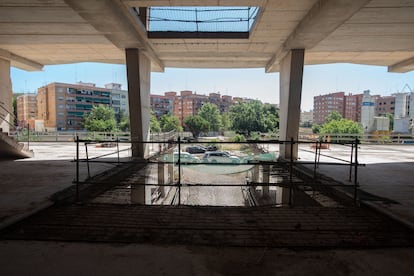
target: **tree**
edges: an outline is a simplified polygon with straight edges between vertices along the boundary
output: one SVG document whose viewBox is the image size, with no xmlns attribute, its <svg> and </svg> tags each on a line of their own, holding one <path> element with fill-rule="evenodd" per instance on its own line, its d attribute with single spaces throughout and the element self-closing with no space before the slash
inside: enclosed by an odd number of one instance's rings
<svg viewBox="0 0 414 276">
<path fill-rule="evenodd" d="M 327 117 L 325 122 L 328 123 L 333 120 L 337 120 L 338 121 L 342 119 L 343 118 L 341 114 L 340 113 L 336 111 L 332 111 L 328 116 L 329 117 Z"/>
<path fill-rule="evenodd" d="M 209 103 L 205 103 L 200 109 L 198 112 L 198 115 L 203 118 L 203 119 L 209 123 L 209 129 L 207 130 L 214 131 L 219 131 L 221 128 L 221 118 L 220 113 L 216 105 Z"/>
<path fill-rule="evenodd" d="M 201 132 L 204 132 L 209 130 L 209 124 L 204 118 L 199 115 L 194 115 L 196 116 L 190 116 L 185 119 L 185 124 L 189 129 L 195 138 L 197 138 Z"/>
<path fill-rule="evenodd" d="M 106 132 L 111 132 L 116 130 L 116 123 L 114 111 L 109 107 L 100 105 L 98 106 L 94 106 L 89 114 L 85 114 L 83 120 L 84 118 L 84 125 L 85 129 L 89 131 Z"/>
<path fill-rule="evenodd" d="M 168 132 L 173 130 L 178 131 L 182 131 L 182 127 L 180 126 L 180 122 L 178 118 L 179 117 L 168 115 L 162 115 L 160 118 L 160 126 L 162 131 L 164 132 Z"/>
<path fill-rule="evenodd" d="M 229 130 L 231 126 L 231 123 L 230 118 L 228 114 L 229 113 L 222 113 L 221 116 L 221 122 L 222 130 Z"/>
<path fill-rule="evenodd" d="M 130 123 L 129 116 L 128 116 L 122 111 L 120 111 L 116 117 L 119 130 L 124 131 L 129 131 L 130 127 Z"/>
<path fill-rule="evenodd" d="M 150 117 L 150 131 L 154 133 L 162 131 L 161 130 L 161 128 L 160 123 L 154 114 L 154 112 L 151 112 Z"/>
<path fill-rule="evenodd" d="M 386 113 L 386 115 L 389 119 L 389 130 L 392 131 L 393 131 L 394 127 L 394 115 L 391 113 Z"/>
<path fill-rule="evenodd" d="M 312 133 L 317 134 L 319 134 L 321 129 L 321 126 L 318 124 L 313 124 L 312 127 Z"/>
<path fill-rule="evenodd" d="M 274 106 L 268 105 L 264 105 L 259 101 L 253 101 L 248 103 L 240 103 L 232 106 L 230 110 L 230 117 L 232 128 L 236 131 L 242 133 L 247 133 L 248 136 L 250 136 L 251 132 L 263 132 L 276 131 L 278 128 L 279 119 L 278 110 Z"/>
<path fill-rule="evenodd" d="M 343 119 L 339 119 L 341 120 L 332 120 L 327 123 L 326 123 L 321 127 L 320 132 L 322 134 L 362 134 L 362 129 L 361 125 L 351 120 Z"/>
</svg>

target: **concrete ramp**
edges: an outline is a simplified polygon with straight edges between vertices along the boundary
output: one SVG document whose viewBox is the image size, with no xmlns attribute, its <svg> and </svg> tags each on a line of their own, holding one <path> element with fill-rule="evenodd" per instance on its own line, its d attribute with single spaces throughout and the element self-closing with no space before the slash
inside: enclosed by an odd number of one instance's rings
<svg viewBox="0 0 414 276">
<path fill-rule="evenodd" d="M 17 159 L 28 158 L 33 157 L 33 151 L 29 150 L 27 150 L 23 144 L 18 142 L 3 132 L 0 132 L 0 159 Z"/>
</svg>

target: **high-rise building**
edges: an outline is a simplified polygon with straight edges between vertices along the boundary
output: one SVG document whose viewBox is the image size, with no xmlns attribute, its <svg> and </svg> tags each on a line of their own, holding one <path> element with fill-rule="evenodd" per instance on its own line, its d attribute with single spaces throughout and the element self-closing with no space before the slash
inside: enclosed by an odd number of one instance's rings
<svg viewBox="0 0 414 276">
<path fill-rule="evenodd" d="M 174 100 L 176 96 L 176 92 L 165 92 L 164 95 L 157 95 L 151 94 L 150 97 L 150 102 L 151 108 L 157 118 L 161 117 L 162 115 L 173 114 L 174 102 Z"/>
<path fill-rule="evenodd" d="M 344 96 L 344 112 L 343 117 L 346 119 L 351 120 L 355 122 L 361 122 L 361 109 L 363 94 L 358 94 L 354 95 L 351 94 Z"/>
<path fill-rule="evenodd" d="M 409 112 L 409 94 L 407 93 L 396 93 L 395 95 L 394 93 L 395 99 L 395 108 L 394 117 L 397 118 L 402 118 L 407 117 L 407 116 Z"/>
<path fill-rule="evenodd" d="M 312 124 L 313 122 L 313 111 L 302 111 L 300 115 L 300 125 L 303 126 L 308 126 Z"/>
<path fill-rule="evenodd" d="M 209 102 L 208 96 L 195 94 L 191 91 L 186 90 L 180 92 L 180 96 L 176 96 L 174 100 L 174 105 L 173 112 L 174 116 L 178 117 L 182 126 L 187 117 L 196 115 L 201 107 L 202 107 L 204 103 Z"/>
<path fill-rule="evenodd" d="M 112 90 L 118 91 L 113 95 L 119 95 L 122 100 L 120 86 L 113 85 L 108 88 L 101 88 L 97 87 L 92 83 L 84 83 L 80 82 L 76 84 L 56 83 L 51 83 L 38 89 L 37 103 L 38 109 L 38 114 L 37 119 L 44 121 L 44 129 L 48 131 L 65 130 L 79 130 L 83 129 L 82 121 L 84 115 L 89 113 L 94 106 L 102 105 L 112 107 L 113 101 L 117 101 L 117 96 L 112 99 Z M 128 107 L 128 104 L 122 105 L 122 101 L 116 102 L 115 106 L 120 108 L 124 113 L 127 110 L 122 110 L 122 106 Z"/>
<path fill-rule="evenodd" d="M 128 90 L 122 90 L 121 84 L 115 83 L 110 83 L 105 85 L 105 88 L 110 90 L 111 92 L 111 105 L 116 117 L 120 116 L 122 112 L 124 116 L 128 116 L 129 114 L 128 94 Z"/>
<path fill-rule="evenodd" d="M 336 111 L 344 117 L 345 99 L 345 92 L 336 92 L 330 94 L 315 96 L 314 99 L 314 105 L 313 109 L 314 113 L 314 123 L 319 124 L 323 124 L 331 112 Z"/>
<path fill-rule="evenodd" d="M 321 124 L 325 123 L 326 118 L 331 112 L 336 111 L 341 114 L 343 118 L 357 122 L 362 122 L 362 111 L 364 94 L 351 94 L 347 95 L 343 92 L 338 92 L 334 93 L 314 97 L 314 123 Z M 388 96 L 370 95 L 370 100 L 374 101 L 374 105 L 375 116 L 384 116 L 388 113 L 394 114 L 395 102 L 395 96 Z"/>
<path fill-rule="evenodd" d="M 378 116 L 382 117 L 389 113 L 390 114 L 394 114 L 395 108 L 395 96 L 379 96 L 376 98 L 375 109 L 375 115 Z"/>
<path fill-rule="evenodd" d="M 375 96 L 370 95 L 370 90 L 365 90 L 363 96 L 362 100 L 361 113 L 361 122 L 363 129 L 364 132 L 371 132 L 375 130 L 374 127 L 375 107 Z"/>
<path fill-rule="evenodd" d="M 25 127 L 29 126 L 30 129 L 34 129 L 35 125 L 34 124 L 34 120 L 36 119 L 37 115 L 37 95 L 35 94 L 25 94 L 20 96 L 19 95 L 16 99 L 17 111 L 17 121 L 19 127 Z"/>
<path fill-rule="evenodd" d="M 409 93 L 398 93 L 394 94 L 395 98 L 395 106 L 394 123 L 394 127 L 393 131 L 400 133 L 413 133 L 414 108 L 414 92 Z"/>
</svg>

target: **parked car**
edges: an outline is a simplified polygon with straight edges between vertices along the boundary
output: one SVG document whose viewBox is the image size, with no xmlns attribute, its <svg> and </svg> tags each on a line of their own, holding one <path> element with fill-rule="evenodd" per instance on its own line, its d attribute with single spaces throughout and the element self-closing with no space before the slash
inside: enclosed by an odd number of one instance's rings
<svg viewBox="0 0 414 276">
<path fill-rule="evenodd" d="M 204 153 L 208 150 L 205 147 L 197 145 L 193 146 L 189 146 L 186 148 L 186 152 L 191 153 L 189 154 L 200 153 Z"/>
<path fill-rule="evenodd" d="M 206 147 L 207 151 L 217 151 L 218 150 L 217 146 L 213 145 L 209 145 Z"/>
<path fill-rule="evenodd" d="M 214 163 L 240 163 L 240 158 L 236 156 L 231 155 L 227 152 L 219 151 L 214 151 L 210 152 L 206 152 L 203 157 L 202 160 L 203 162 Z"/>
<path fill-rule="evenodd" d="M 180 155 L 180 163 L 199 163 L 200 161 L 200 159 L 198 157 L 194 156 L 189 153 L 185 152 L 181 152 Z M 179 156 L 178 152 L 174 152 L 173 154 L 168 154 L 164 155 L 163 160 L 163 161 L 170 162 L 178 162 Z"/>
</svg>

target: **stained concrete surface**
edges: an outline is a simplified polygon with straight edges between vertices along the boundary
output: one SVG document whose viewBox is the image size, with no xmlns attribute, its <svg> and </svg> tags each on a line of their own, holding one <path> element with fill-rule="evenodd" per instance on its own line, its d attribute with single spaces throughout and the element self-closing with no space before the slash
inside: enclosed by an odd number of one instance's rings
<svg viewBox="0 0 414 276">
<path fill-rule="evenodd" d="M 165 246 L 142 244 L 126 244 L 73 243 L 53 242 L 21 241 L 0 241 L 0 274 L 5 275 L 151 275 L 378 275 L 414 275 L 414 250 L 410 248 L 393 249 L 351 250 L 296 250 L 261 248 L 214 247 L 196 246 L 183 246 L 179 245 Z"/>
<path fill-rule="evenodd" d="M 1 228 L 24 216 L 53 203 L 50 198 L 53 194 L 71 186 L 76 174 L 76 163 L 72 161 L 76 158 L 76 143 L 69 143 L 60 142 L 58 143 L 30 143 L 30 147 L 34 152 L 34 157 L 26 159 L 14 160 L 6 160 L 0 161 L 0 228 Z M 100 148 L 93 145 L 88 146 L 89 157 L 93 157 L 114 152 L 115 148 Z M 113 167 L 115 164 L 103 163 L 91 163 L 90 168 L 91 175 L 97 174 Z M 80 168 L 80 180 L 84 180 L 87 176 L 87 170 L 86 163 L 81 163 Z M 86 153 L 85 148 L 82 144 L 80 148 L 80 158 L 86 158 Z M 121 144 L 121 149 L 127 149 L 129 144 Z M 125 151 L 120 154 L 125 158 L 129 153 Z M 114 159 L 118 157 L 116 154 L 106 157 Z"/>
<path fill-rule="evenodd" d="M 376 200 L 374 196 L 366 202 L 372 204 L 379 208 L 391 213 L 414 226 L 414 183 L 413 179 L 414 167 L 414 145 L 371 145 L 361 144 L 358 150 L 358 163 L 365 165 L 358 168 L 358 177 L 359 189 L 378 197 Z M 333 165 L 322 165 L 318 167 L 318 172 L 346 184 L 352 184 L 349 180 L 349 166 Z M 330 157 L 339 158 L 345 160 L 350 160 L 351 148 L 339 145 L 331 145 L 330 149 L 322 150 L 320 162 L 334 162 L 346 164 Z M 310 147 L 302 145 L 299 153 L 300 157 L 300 161 L 313 161 L 315 157 Z M 354 178 L 354 174 L 352 174 L 352 181 Z M 313 165 L 308 167 L 313 169 Z"/>
<path fill-rule="evenodd" d="M 7 275 L 234 275 L 405 275 L 414 275 L 414 250 L 410 248 L 402 248 L 343 250 L 289 250 L 285 249 L 188 246 L 175 245 L 165 246 L 146 244 L 122 244 L 78 243 L 2 240 L 0 244 L 0 275 Z M 0 179 L 0 201 L 2 216 L 15 217 L 37 208 L 44 204 L 53 193 L 72 184 L 74 172 L 74 164 L 70 162 L 74 156 L 74 147 L 72 143 L 58 145 L 54 143 L 49 145 L 32 143 L 31 147 L 35 153 L 35 157 L 27 160 L 1 162 Z M 403 210 L 399 212 L 394 204 L 386 207 L 399 216 L 409 219 L 413 213 L 413 183 L 411 179 L 413 164 L 414 146 L 368 146 L 362 145 L 360 151 L 360 162 L 368 165 L 359 170 L 361 188 L 399 202 Z M 348 176 L 344 167 L 335 168 L 330 166 L 319 170 L 346 180 Z M 301 160 L 313 160 L 313 153 L 304 151 L 300 154 Z M 334 147 L 324 153 L 349 155 L 344 151 L 338 150 Z M 106 164 L 101 167 L 94 163 L 93 170 L 102 170 L 108 168 Z M 81 174 L 85 178 L 86 168 L 82 167 Z M 109 150 L 95 148 L 100 153 Z"/>
</svg>

